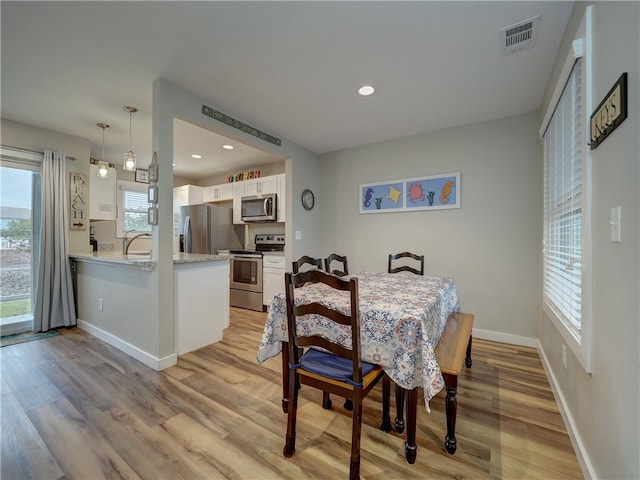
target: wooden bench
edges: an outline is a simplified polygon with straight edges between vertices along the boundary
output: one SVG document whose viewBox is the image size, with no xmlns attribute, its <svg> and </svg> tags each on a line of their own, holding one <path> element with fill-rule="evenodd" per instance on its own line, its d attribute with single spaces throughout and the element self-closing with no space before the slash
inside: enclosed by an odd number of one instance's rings
<svg viewBox="0 0 640 480">
<path fill-rule="evenodd" d="M 446 392 L 445 409 L 447 425 L 447 434 L 445 440 L 445 447 L 448 453 L 453 454 L 456 450 L 455 426 L 456 422 L 457 406 L 456 394 L 457 390 L 457 378 L 461 371 L 463 362 L 468 369 L 472 365 L 471 356 L 471 346 L 472 342 L 471 333 L 474 316 L 473 314 L 453 312 L 448 318 L 442 334 L 435 349 L 436 358 L 445 382 Z M 417 389 L 407 390 L 396 385 L 396 403 L 397 413 L 395 421 L 395 429 L 398 434 L 402 434 L 404 430 L 404 406 L 406 393 L 407 415 L 407 438 L 405 444 L 405 455 L 408 463 L 413 464 L 417 456 L 416 435 Z"/>
<path fill-rule="evenodd" d="M 449 317 L 443 332 L 435 349 L 436 358 L 445 382 L 446 390 L 445 408 L 447 425 L 447 434 L 445 440 L 445 447 L 448 453 L 453 454 L 456 450 L 457 444 L 455 436 L 455 429 L 457 410 L 457 380 L 464 363 L 467 367 L 471 367 L 471 358 L 470 354 L 472 338 L 471 333 L 474 319 L 474 315 L 466 313 L 452 313 Z"/>
</svg>

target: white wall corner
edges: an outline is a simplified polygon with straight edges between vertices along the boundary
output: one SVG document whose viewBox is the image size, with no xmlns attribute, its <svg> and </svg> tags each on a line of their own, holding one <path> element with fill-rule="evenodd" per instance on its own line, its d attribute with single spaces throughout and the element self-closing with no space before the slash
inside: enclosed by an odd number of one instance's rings
<svg viewBox="0 0 640 480">
<path fill-rule="evenodd" d="M 557 380 L 551 368 L 541 343 L 537 340 L 537 349 L 544 369 L 548 379 L 554 396 L 558 405 L 561 416 L 563 420 L 583 474 L 587 480 L 593 480 L 598 478 L 589 457 L 583 442 L 576 427 L 576 424 Z"/>
<path fill-rule="evenodd" d="M 153 370 L 160 371 L 177 364 L 177 354 L 173 354 L 162 358 L 158 358 L 111 334 L 85 321 L 78 319 L 78 327 L 105 342 L 111 345 L 137 360 Z"/>
<path fill-rule="evenodd" d="M 493 341 L 527 347 L 536 348 L 537 344 L 537 340 L 536 338 L 521 336 L 486 330 L 478 329 L 474 327 L 472 330 L 472 337 L 482 339 Z"/>
</svg>

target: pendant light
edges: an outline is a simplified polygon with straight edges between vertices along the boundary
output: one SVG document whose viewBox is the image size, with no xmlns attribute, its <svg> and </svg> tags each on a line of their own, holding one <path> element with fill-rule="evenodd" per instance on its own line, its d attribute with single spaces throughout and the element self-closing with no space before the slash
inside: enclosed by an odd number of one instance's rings
<svg viewBox="0 0 640 480">
<path fill-rule="evenodd" d="M 124 106 L 123 109 L 129 113 L 130 125 L 130 139 L 129 150 L 124 155 L 124 159 L 123 166 L 124 170 L 129 171 L 134 171 L 136 168 L 136 156 L 132 149 L 131 130 L 131 120 L 132 114 L 138 111 L 138 109 L 134 107 L 130 106 Z"/>
<path fill-rule="evenodd" d="M 105 161 L 104 148 L 104 140 L 105 130 L 110 127 L 108 124 L 102 123 L 97 123 L 97 126 L 102 129 L 102 153 L 101 160 L 98 161 L 98 169 L 97 176 L 104 179 L 109 177 L 109 164 Z"/>
</svg>

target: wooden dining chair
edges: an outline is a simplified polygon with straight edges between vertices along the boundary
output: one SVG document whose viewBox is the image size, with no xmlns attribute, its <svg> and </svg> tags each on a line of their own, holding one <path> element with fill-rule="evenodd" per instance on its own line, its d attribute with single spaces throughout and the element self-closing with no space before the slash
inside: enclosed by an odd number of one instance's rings
<svg viewBox="0 0 640 480">
<path fill-rule="evenodd" d="M 332 253 L 328 257 L 324 259 L 325 267 L 325 271 L 334 275 L 341 276 L 348 275 L 348 266 L 347 257 Z M 333 262 L 341 264 L 339 269 L 331 270 L 331 263 Z"/>
<path fill-rule="evenodd" d="M 360 447 L 363 399 L 382 378 L 383 390 L 383 419 L 381 429 L 388 432 L 391 428 L 389 414 L 390 379 L 380 366 L 363 362 L 360 358 L 360 322 L 359 315 L 358 282 L 356 278 L 345 280 L 317 269 L 297 274 L 285 273 L 289 360 L 289 400 L 285 446 L 283 450 L 284 457 L 291 457 L 295 451 L 297 407 L 298 403 L 298 384 L 304 384 L 351 399 L 354 405 L 352 416 L 352 434 L 349 479 L 358 479 L 360 467 Z M 350 296 L 350 311 L 346 313 L 336 310 L 319 302 L 296 305 L 295 301 L 296 287 L 308 282 L 321 283 L 331 288 L 347 292 Z M 350 333 L 350 348 L 345 347 L 316 334 L 306 335 L 303 329 L 297 329 L 297 316 L 314 315 L 336 324 L 333 328 L 349 327 Z M 300 355 L 300 351 L 306 348 L 304 354 Z M 321 347 L 322 351 L 310 347 Z"/>
<path fill-rule="evenodd" d="M 424 275 L 424 255 L 418 255 L 408 252 L 403 252 L 396 254 L 389 254 L 388 261 L 388 273 L 397 273 L 405 271 L 413 273 L 417 275 Z M 408 258 L 415 261 L 420 262 L 420 267 L 419 269 L 406 264 L 406 260 L 404 265 L 394 266 L 393 265 L 397 265 L 397 261 L 405 258 Z"/>
<path fill-rule="evenodd" d="M 308 265 L 312 268 L 322 269 L 322 258 L 314 258 L 306 255 L 301 257 L 297 261 L 293 261 L 292 264 L 293 273 L 295 274 L 299 273 L 302 268 Z"/>
<path fill-rule="evenodd" d="M 388 259 L 388 273 L 397 273 L 406 271 L 418 275 L 424 276 L 424 256 L 411 253 L 412 252 L 403 252 L 396 254 L 389 254 Z M 396 405 L 396 410 L 395 429 L 397 433 L 402 434 L 404 430 L 404 413 L 405 393 L 404 389 L 396 385 L 395 387 Z M 419 269 L 413 266 L 407 265 L 406 257 L 410 263 L 420 262 Z M 402 261 L 403 264 L 398 265 L 398 261 Z"/>
</svg>

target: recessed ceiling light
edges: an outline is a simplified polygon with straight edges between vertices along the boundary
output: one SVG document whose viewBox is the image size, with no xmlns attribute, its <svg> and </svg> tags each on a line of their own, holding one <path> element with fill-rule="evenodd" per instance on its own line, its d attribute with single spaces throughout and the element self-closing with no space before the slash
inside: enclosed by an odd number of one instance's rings
<svg viewBox="0 0 640 480">
<path fill-rule="evenodd" d="M 375 92 L 375 88 L 370 85 L 366 85 L 361 87 L 358 90 L 358 94 L 362 96 L 367 96 L 371 95 Z"/>
<path fill-rule="evenodd" d="M 222 147 L 223 149 L 232 150 L 234 149 L 234 146 L 229 144 L 224 144 Z"/>
<path fill-rule="evenodd" d="M 197 159 L 201 159 L 202 157 L 202 155 L 196 154 L 192 154 L 192 156 L 191 154 L 192 158 Z"/>
<path fill-rule="evenodd" d="M 173 164 L 172 162 L 172 166 L 175 167 L 176 165 L 175 161 Z"/>
</svg>

